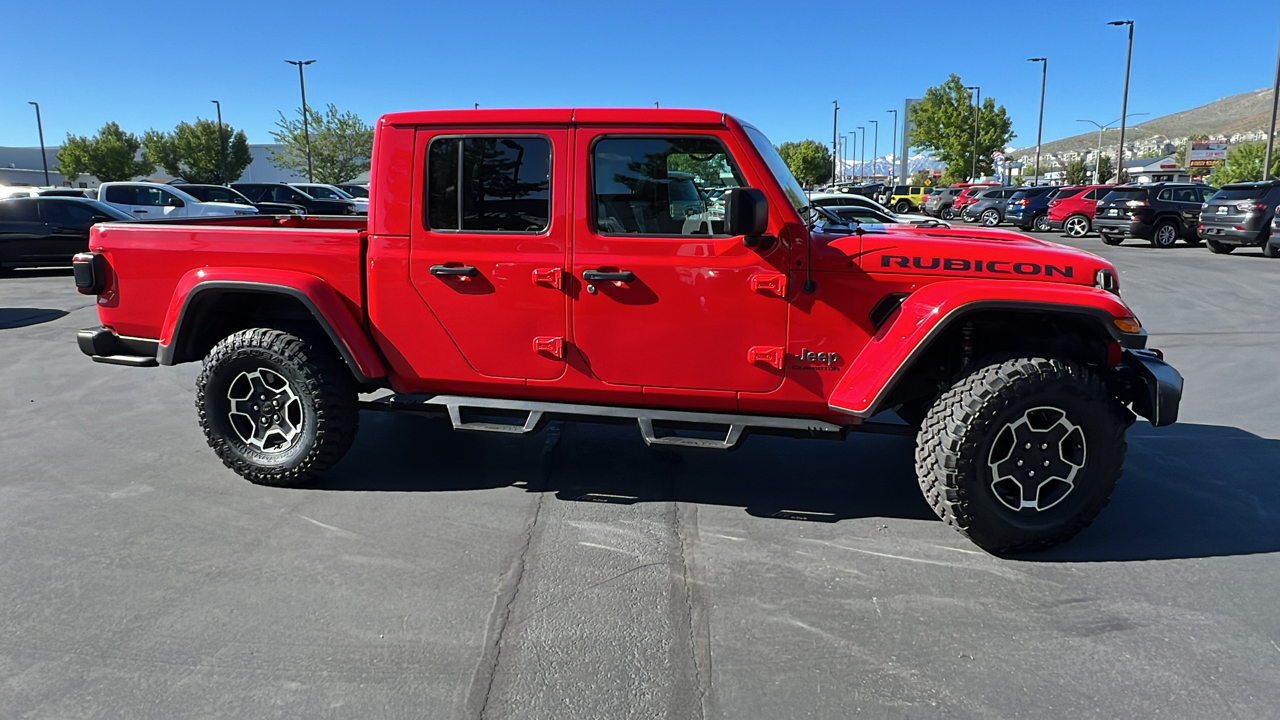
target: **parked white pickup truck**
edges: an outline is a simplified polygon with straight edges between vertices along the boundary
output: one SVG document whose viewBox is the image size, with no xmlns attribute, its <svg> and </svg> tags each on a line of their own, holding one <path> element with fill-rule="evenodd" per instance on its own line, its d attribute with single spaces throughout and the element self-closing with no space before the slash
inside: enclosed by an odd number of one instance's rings
<svg viewBox="0 0 1280 720">
<path fill-rule="evenodd" d="M 211 216 L 254 215 L 259 213 L 253 206 L 223 202 L 202 202 L 176 186 L 145 182 L 108 182 L 99 187 L 98 199 L 140 219 L 155 219 Z"/>
</svg>

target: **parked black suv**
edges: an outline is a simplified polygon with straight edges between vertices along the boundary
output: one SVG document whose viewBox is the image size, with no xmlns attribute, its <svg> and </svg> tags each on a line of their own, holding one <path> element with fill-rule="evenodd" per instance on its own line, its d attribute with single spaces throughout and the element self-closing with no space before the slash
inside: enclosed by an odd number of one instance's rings
<svg viewBox="0 0 1280 720">
<path fill-rule="evenodd" d="M 952 207 L 955 197 L 964 189 L 959 187 L 948 187 L 946 188 L 937 188 L 927 197 L 923 206 L 923 211 L 928 215 L 946 220 L 950 220 L 954 218 Z"/>
<path fill-rule="evenodd" d="M 1200 242 L 1197 229 L 1202 206 L 1216 189 L 1199 183 L 1161 183 L 1116 186 L 1097 203 L 1093 227 L 1107 245 L 1118 245 L 1126 238 L 1137 238 L 1147 240 L 1155 247 L 1164 248 L 1172 247 L 1180 237 L 1192 245 Z"/>
<path fill-rule="evenodd" d="M 191 195 L 202 202 L 220 202 L 249 205 L 256 208 L 260 214 L 276 215 L 299 214 L 305 214 L 306 210 L 302 205 L 271 202 L 253 202 L 242 193 L 230 187 L 218 185 L 194 184 L 181 184 L 176 187 Z"/>
<path fill-rule="evenodd" d="M 1272 222 L 1276 216 L 1276 208 L 1280 200 L 1280 181 L 1264 181 L 1226 184 L 1210 197 L 1202 209 L 1198 231 L 1213 252 L 1222 254 L 1229 253 L 1239 246 L 1261 246 L 1266 257 L 1280 257 L 1280 237 L 1272 236 Z"/>
<path fill-rule="evenodd" d="M 1033 186 L 1019 189 L 1009 197 L 1005 210 L 1005 220 L 1016 225 L 1024 231 L 1049 232 L 1048 213 L 1049 201 L 1057 194 L 1059 186 Z"/>
<path fill-rule="evenodd" d="M 964 208 L 963 219 L 969 222 L 980 222 L 983 226 L 992 227 L 998 225 L 1005 220 L 1004 213 L 1007 201 L 1019 188 L 1011 187 L 995 187 L 977 193 L 977 200 Z"/>
<path fill-rule="evenodd" d="M 326 215 L 355 215 L 355 203 L 349 200 L 318 199 L 285 183 L 233 183 L 230 187 L 243 194 L 255 203 L 266 202 L 300 206 L 306 209 L 307 214 Z"/>
</svg>

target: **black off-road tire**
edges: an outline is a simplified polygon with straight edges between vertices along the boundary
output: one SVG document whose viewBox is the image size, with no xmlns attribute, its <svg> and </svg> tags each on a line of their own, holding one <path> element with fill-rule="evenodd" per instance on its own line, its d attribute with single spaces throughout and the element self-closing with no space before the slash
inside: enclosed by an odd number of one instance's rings
<svg viewBox="0 0 1280 720">
<path fill-rule="evenodd" d="M 1078 365 L 1060 359 L 1028 357 L 989 364 L 958 380 L 932 407 L 921 426 L 917 439 L 916 470 L 923 493 L 937 515 L 985 550 L 999 554 L 1034 551 L 1061 543 L 1088 526 L 1108 501 L 1121 472 L 1126 450 L 1125 432 L 1135 417 L 1110 394 L 1102 380 Z M 1023 506 L 1025 495 L 1019 495 L 1020 509 L 1014 510 L 998 496 L 996 488 L 1008 489 L 1008 480 L 996 481 L 992 466 L 997 444 L 1019 436 L 1009 428 L 1023 418 L 1046 412 L 1044 408 L 1054 409 L 1081 433 L 1078 458 L 1082 461 L 1066 491 L 1044 508 Z M 1054 488 L 1059 492 L 1069 484 L 1042 481 L 1033 500 L 1037 503 Z M 1038 447 L 1028 449 L 1026 468 L 1041 466 L 1033 456 Z M 1015 445 L 1000 467 L 1018 454 L 1021 469 L 1022 445 Z"/>
<path fill-rule="evenodd" d="M 331 346 L 277 329 L 258 328 L 239 331 L 219 341 L 207 355 L 197 381 L 196 405 L 199 421 L 209 444 L 225 465 L 254 484 L 282 487 L 298 487 L 337 463 L 350 448 L 358 428 L 357 388 L 353 377 Z M 231 418 L 233 385 L 241 383 L 234 392 L 240 395 L 253 374 L 265 371 L 277 386 L 282 379 L 297 404 L 289 409 L 299 421 L 291 439 L 274 447 L 254 447 L 232 423 L 244 424 L 244 417 Z M 249 425 L 257 436 L 257 425 L 251 420 Z"/>
<path fill-rule="evenodd" d="M 1236 246 L 1222 243 L 1212 239 L 1207 239 L 1206 241 L 1210 251 L 1216 254 L 1230 254 L 1235 250 Z"/>
<path fill-rule="evenodd" d="M 901 214 L 905 214 L 911 211 L 912 207 L 908 201 L 902 200 L 894 205 L 894 212 Z"/>
</svg>

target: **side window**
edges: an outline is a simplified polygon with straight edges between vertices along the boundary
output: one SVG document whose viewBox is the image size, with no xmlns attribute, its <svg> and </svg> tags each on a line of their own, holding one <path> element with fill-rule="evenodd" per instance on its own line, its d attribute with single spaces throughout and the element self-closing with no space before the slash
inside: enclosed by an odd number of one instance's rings
<svg viewBox="0 0 1280 720">
<path fill-rule="evenodd" d="M 1179 202 L 1194 203 L 1199 204 L 1201 202 L 1199 191 L 1195 188 L 1178 188 L 1174 190 L 1174 201 Z"/>
<path fill-rule="evenodd" d="M 66 203 L 52 202 L 45 201 L 37 203 L 41 220 L 46 223 L 69 224 L 73 222 L 71 217 L 65 208 Z"/>
<path fill-rule="evenodd" d="M 1102 198 L 1103 192 L 1103 188 L 1097 188 L 1090 191 L 1085 195 L 1083 199 L 1086 200 L 1096 201 Z"/>
<path fill-rule="evenodd" d="M 133 204 L 145 206 L 159 207 L 163 205 L 166 193 L 156 188 L 146 187 L 136 187 L 136 200 Z"/>
<path fill-rule="evenodd" d="M 41 222 L 40 213 L 39 214 L 36 202 L 26 201 L 15 201 L 11 200 L 0 204 L 0 210 L 4 211 L 2 219 L 15 222 Z"/>
<path fill-rule="evenodd" d="M 426 167 L 426 209 L 425 226 L 432 230 L 479 232 L 540 233 L 549 227 L 551 148 L 550 141 L 544 137 L 508 137 L 487 135 L 433 139 L 428 149 Z"/>
<path fill-rule="evenodd" d="M 1158 200 L 1163 201 L 1171 201 L 1172 197 L 1172 191 L 1167 188 L 1160 191 L 1157 197 Z"/>
<path fill-rule="evenodd" d="M 1210 199 L 1217 192 L 1215 188 L 1209 187 L 1204 188 L 1197 188 L 1201 199 L 1200 201 L 1202 204 Z M 1273 190 L 1271 195 L 1274 197 L 1277 191 Z M 1273 199 L 1271 203 L 1275 203 Z"/>
<path fill-rule="evenodd" d="M 129 186 L 112 186 L 107 188 L 105 195 L 104 201 L 110 203 L 125 205 L 137 205 L 137 197 L 136 188 Z"/>
<path fill-rule="evenodd" d="M 718 192 L 747 185 L 733 159 L 719 139 L 702 136 L 604 137 L 595 143 L 592 150 L 592 187 L 595 209 L 594 230 L 603 234 L 680 235 L 724 234 L 723 201 L 711 201 L 703 188 L 712 188 Z"/>
<path fill-rule="evenodd" d="M 273 197 L 276 202 L 287 203 L 302 203 L 301 195 L 295 189 L 282 185 L 274 188 Z"/>
</svg>

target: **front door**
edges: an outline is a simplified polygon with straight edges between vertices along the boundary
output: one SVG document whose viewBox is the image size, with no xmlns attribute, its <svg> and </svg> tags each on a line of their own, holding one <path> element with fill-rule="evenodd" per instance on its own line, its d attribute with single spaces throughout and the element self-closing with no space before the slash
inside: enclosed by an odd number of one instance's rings
<svg viewBox="0 0 1280 720">
<path fill-rule="evenodd" d="M 409 276 L 418 294 L 476 373 L 490 377 L 551 380 L 564 374 L 568 302 L 565 292 L 568 225 L 566 216 L 567 130 L 531 128 L 460 132 L 434 128 L 417 132 L 415 153 L 419 185 L 414 194 Z"/>
<path fill-rule="evenodd" d="M 729 132 L 681 134 L 583 128 L 578 131 L 575 177 L 583 179 L 575 190 L 573 341 L 596 377 L 610 383 L 670 388 L 764 392 L 779 386 L 783 374 L 787 308 L 787 250 L 779 241 L 764 249 L 746 248 L 743 238 L 724 234 L 723 208 L 702 189 L 750 185 L 733 156 L 742 153 Z"/>
</svg>

